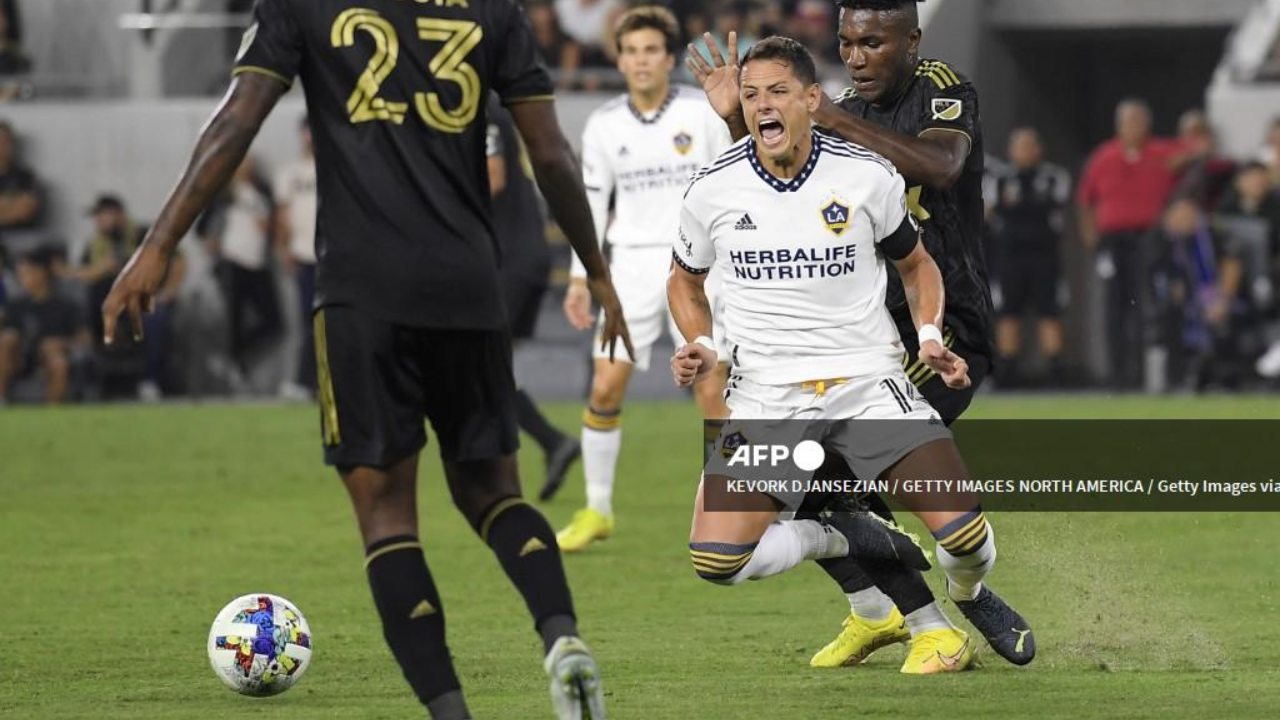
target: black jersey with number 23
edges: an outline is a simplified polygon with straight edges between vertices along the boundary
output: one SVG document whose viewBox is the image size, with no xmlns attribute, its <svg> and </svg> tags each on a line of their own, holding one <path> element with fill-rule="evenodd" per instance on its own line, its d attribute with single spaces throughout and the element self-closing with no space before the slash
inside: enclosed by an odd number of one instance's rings
<svg viewBox="0 0 1280 720">
<path fill-rule="evenodd" d="M 552 82 L 538 59 L 529 23 L 517 0 L 258 0 L 232 73 L 258 72 L 288 84 L 301 78 L 314 136 L 318 183 L 316 306 L 352 305 L 390 322 L 419 327 L 497 329 L 506 324 L 498 278 L 498 250 L 491 221 L 485 153 L 487 92 L 492 88 L 506 104 L 550 99 Z"/>
<path fill-rule="evenodd" d="M 937 262 L 943 275 L 946 295 L 946 322 L 966 348 L 989 354 L 992 308 L 981 238 L 984 207 L 982 196 L 984 153 L 977 94 L 973 84 L 942 62 L 922 59 L 909 83 L 896 100 L 876 107 L 858 98 L 852 88 L 836 99 L 840 108 L 876 124 L 910 136 L 918 136 L 926 132 L 955 132 L 969 137 L 970 151 L 959 179 L 946 191 L 932 189 L 908 176 L 908 206 L 921 225 L 925 247 Z M 910 347 L 915 347 L 915 336 L 901 280 L 891 267 L 886 302 Z"/>
</svg>

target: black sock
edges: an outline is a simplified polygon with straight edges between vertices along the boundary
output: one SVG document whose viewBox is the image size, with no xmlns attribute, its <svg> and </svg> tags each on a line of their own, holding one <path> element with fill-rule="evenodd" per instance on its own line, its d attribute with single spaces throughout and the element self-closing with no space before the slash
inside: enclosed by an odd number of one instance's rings
<svg viewBox="0 0 1280 720">
<path fill-rule="evenodd" d="M 919 571 L 894 563 L 863 563 L 862 569 L 871 582 L 890 598 L 904 616 L 929 604 L 934 601 L 934 596 Z"/>
<path fill-rule="evenodd" d="M 460 683 L 454 670 L 445 639 L 445 620 L 442 605 L 417 537 L 405 535 L 387 538 L 374 543 L 366 549 L 366 569 L 375 604 L 382 620 L 385 638 L 410 685 L 421 702 L 426 705 L 443 695 L 460 690 Z"/>
<path fill-rule="evenodd" d="M 542 636 L 547 651 L 560 636 L 577 635 L 573 604 L 554 532 L 541 513 L 521 499 L 512 497 L 498 502 L 486 512 L 477 530 L 482 538 L 491 548 L 508 576 L 522 596 L 534 620 L 535 628 Z"/>
<path fill-rule="evenodd" d="M 519 427 L 530 434 L 544 451 L 550 452 L 560 443 L 565 435 L 547 420 L 527 393 L 522 389 L 517 389 L 516 396 L 516 410 Z"/>
</svg>

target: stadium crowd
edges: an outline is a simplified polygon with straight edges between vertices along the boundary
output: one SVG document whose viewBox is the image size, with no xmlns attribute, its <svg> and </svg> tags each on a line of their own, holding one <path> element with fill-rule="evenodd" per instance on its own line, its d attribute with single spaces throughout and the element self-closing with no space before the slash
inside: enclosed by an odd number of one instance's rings
<svg viewBox="0 0 1280 720">
<path fill-rule="evenodd" d="M 998 316 L 996 385 L 1001 388 L 1098 386 L 1128 391 L 1205 390 L 1262 387 L 1280 373 L 1280 117 L 1251 157 L 1225 157 L 1217 148 L 1214 130 L 1202 110 L 1187 110 L 1178 121 L 1176 137 L 1155 137 L 1150 107 L 1135 97 L 1117 106 L 1115 136 L 1095 148 L 1076 179 L 1045 158 L 1053 157 L 1053 143 L 1028 126 L 987 140 L 988 266 Z M 131 215 L 126 201 L 108 188 L 87 207 L 96 227 L 92 237 L 72 244 L 50 237 L 45 229 L 41 173 L 22 162 L 18 131 L 0 120 L 0 404 L 9 398 L 50 401 L 228 394 L 310 398 L 315 382 L 309 305 L 314 286 L 315 177 L 304 120 L 297 162 L 268 170 L 247 159 L 220 203 L 196 227 L 202 242 L 175 268 L 148 319 L 143 340 L 105 351 L 97 306 L 146 230 L 146 221 Z M 721 40 L 735 30 L 742 50 L 771 33 L 789 34 L 815 50 L 823 77 L 839 88 L 846 80 L 831 36 L 835 5 L 825 0 L 668 0 L 687 38 L 697 40 L 705 30 Z M 563 89 L 606 89 L 619 83 L 608 30 L 627 5 L 623 0 L 524 0 L 543 56 Z M 1076 330 L 1081 340 L 1105 339 L 1106 370 L 1089 373 L 1087 362 L 1066 352 L 1064 310 L 1082 307 L 1068 297 L 1064 257 L 1085 258 L 1084 282 L 1074 287 L 1103 299 L 1097 322 L 1084 312 Z M 21 63 L 11 1 L 0 2 L 0 77 Z"/>
</svg>

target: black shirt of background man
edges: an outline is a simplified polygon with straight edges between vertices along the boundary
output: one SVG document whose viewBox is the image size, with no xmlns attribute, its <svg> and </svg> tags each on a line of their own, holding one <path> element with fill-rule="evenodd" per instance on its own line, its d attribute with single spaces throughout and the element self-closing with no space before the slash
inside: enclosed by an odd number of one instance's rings
<svg viewBox="0 0 1280 720">
<path fill-rule="evenodd" d="M 500 265 L 503 278 L 519 278 L 541 285 L 547 284 L 551 265 L 551 254 L 546 241 L 545 222 L 536 188 L 531 164 L 513 121 L 496 96 L 490 93 L 488 112 L 487 156 L 501 155 L 505 171 L 505 188 L 492 198 L 492 216 L 500 250 Z"/>
<path fill-rule="evenodd" d="M 528 21 L 516 0 L 451 0 L 435 3 L 376 0 L 258 0 L 233 73 L 258 72 L 286 82 L 301 77 L 314 138 L 318 188 L 316 307 L 350 304 L 390 322 L 419 327 L 499 329 L 506 325 L 498 281 L 497 249 L 489 206 L 485 152 L 487 94 L 491 88 L 507 103 L 550 99 L 552 82 L 538 58 Z"/>
<path fill-rule="evenodd" d="M 6 172 L 0 173 L 0 196 L 14 194 L 39 193 L 39 183 L 34 173 L 28 168 L 18 165 L 14 165 Z M 23 222 L 11 224 L 0 224 L 0 233 L 7 229 L 25 229 L 35 227 L 40 224 L 39 212 L 31 219 Z"/>
<path fill-rule="evenodd" d="M 42 340 L 49 338 L 72 338 L 84 325 L 79 307 L 75 302 L 55 294 L 42 301 L 26 297 L 15 300 L 5 308 L 4 326 L 18 331 L 23 347 L 33 348 Z"/>
<path fill-rule="evenodd" d="M 1002 251 L 1007 254 L 1026 255 L 1057 255 L 1058 243 L 1064 228 L 1064 213 L 1072 192 L 1070 176 L 1062 167 L 1043 162 L 1022 170 L 1011 165 L 1006 172 L 994 176 L 988 190 L 987 202 L 992 206 L 994 228 Z"/>
<path fill-rule="evenodd" d="M 922 59 L 903 92 L 894 100 L 877 107 L 858 98 L 852 87 L 835 100 L 847 112 L 905 135 L 918 136 L 927 131 L 962 133 L 970 139 L 970 151 L 960 178 L 944 192 L 922 185 L 918 179 L 907 177 L 909 207 L 920 222 L 925 246 L 942 271 L 946 295 L 945 324 L 955 331 L 958 342 L 968 350 L 990 354 L 993 310 L 982 243 L 984 208 L 982 194 L 984 151 L 977 93 L 971 82 L 942 62 Z M 890 265 L 886 303 L 908 347 L 915 347 L 916 334 L 902 284 L 894 268 Z"/>
</svg>

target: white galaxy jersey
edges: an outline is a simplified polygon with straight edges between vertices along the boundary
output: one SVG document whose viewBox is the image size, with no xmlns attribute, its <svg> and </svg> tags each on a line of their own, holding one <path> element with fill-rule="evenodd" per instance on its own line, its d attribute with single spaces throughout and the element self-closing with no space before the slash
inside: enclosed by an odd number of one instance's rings
<svg viewBox="0 0 1280 720">
<path fill-rule="evenodd" d="M 598 236 L 616 247 L 669 247 L 678 230 L 681 197 L 692 175 L 720 155 L 732 143 L 726 124 L 712 109 L 702 91 L 685 86 L 673 85 L 666 101 L 658 110 L 643 116 L 625 94 L 596 109 L 589 118 L 584 133 L 582 150 L 584 181 Z M 584 278 L 585 271 L 574 254 L 571 274 Z M 614 219 L 608 224 L 611 197 L 613 201 Z"/>
<path fill-rule="evenodd" d="M 885 304 L 886 268 L 878 243 L 912 221 L 908 212 L 903 179 L 889 161 L 866 148 L 815 131 L 812 153 L 794 180 L 780 180 L 761 167 L 752 137 L 744 138 L 694 177 L 684 198 L 679 236 L 673 246 L 673 256 L 685 270 L 699 274 L 714 268 L 721 276 L 725 328 L 733 365 L 732 372 L 762 384 L 777 385 L 821 379 L 857 377 L 899 369 L 904 348 Z"/>
</svg>

